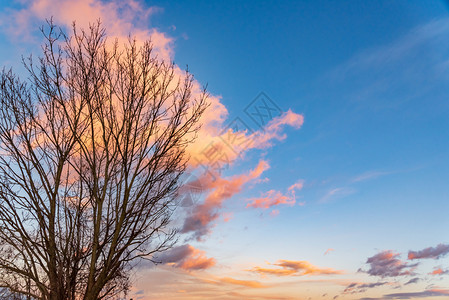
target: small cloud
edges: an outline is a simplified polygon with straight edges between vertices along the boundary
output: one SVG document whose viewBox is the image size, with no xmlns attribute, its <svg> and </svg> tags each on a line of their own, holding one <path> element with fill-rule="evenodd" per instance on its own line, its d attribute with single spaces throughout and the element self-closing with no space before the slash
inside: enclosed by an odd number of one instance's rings
<svg viewBox="0 0 449 300">
<path fill-rule="evenodd" d="M 267 209 L 282 204 L 289 205 L 293 206 L 296 202 L 296 196 L 295 191 L 302 189 L 304 182 L 303 180 L 299 180 L 288 188 L 288 193 L 284 194 L 279 191 L 271 190 L 263 194 L 258 198 L 253 198 L 249 199 L 250 203 L 247 204 L 247 207 L 260 208 Z M 300 202 L 299 205 L 301 206 L 305 205 L 305 202 Z"/>
<path fill-rule="evenodd" d="M 321 198 L 319 202 L 322 203 L 326 203 L 332 200 L 332 199 L 345 197 L 355 193 L 356 191 L 355 189 L 347 187 L 342 187 L 338 188 L 335 188 L 329 191 Z"/>
<path fill-rule="evenodd" d="M 391 174 L 392 172 L 373 171 L 369 171 L 361 174 L 352 179 L 352 182 L 359 182 L 377 178 L 383 176 Z"/>
<path fill-rule="evenodd" d="M 247 207 L 260 208 L 267 209 L 271 207 L 283 204 L 288 205 L 294 205 L 296 201 L 295 200 L 294 198 L 289 196 L 290 195 L 285 195 L 278 191 L 272 190 L 270 190 L 258 198 L 253 198 L 249 199 L 250 203 L 247 204 Z"/>
<path fill-rule="evenodd" d="M 191 271 L 192 270 L 200 270 L 207 269 L 215 265 L 217 261 L 213 258 L 206 257 L 205 252 L 201 250 L 195 248 L 188 244 L 179 246 L 175 247 L 159 256 L 157 259 L 164 264 L 169 264 L 174 266 L 180 268 Z"/>
<path fill-rule="evenodd" d="M 256 267 L 249 271 L 255 272 L 260 274 L 264 274 L 282 276 L 293 276 L 316 275 L 327 275 L 342 274 L 342 271 L 336 270 L 329 268 L 321 268 L 317 267 L 306 261 L 296 261 L 284 260 L 280 260 L 272 265 L 274 265 L 282 268 L 266 268 Z"/>
<path fill-rule="evenodd" d="M 288 191 L 301 190 L 303 188 L 304 182 L 303 180 L 299 180 L 299 181 L 295 183 L 288 188 Z"/>
<path fill-rule="evenodd" d="M 409 281 L 404 284 L 405 285 L 413 284 L 416 283 L 422 279 L 416 277 L 409 280 Z"/>
<path fill-rule="evenodd" d="M 274 217 L 278 215 L 279 215 L 279 210 L 272 210 L 270 214 L 270 216 Z"/>
<path fill-rule="evenodd" d="M 444 270 L 440 268 L 436 268 L 431 272 L 430 271 L 429 275 L 436 275 L 434 276 L 449 274 L 449 270 Z"/>
<path fill-rule="evenodd" d="M 336 251 L 332 248 L 328 248 L 324 253 L 324 255 L 326 255 L 333 251 Z"/>
<path fill-rule="evenodd" d="M 223 221 L 225 222 L 229 222 L 234 216 L 235 215 L 231 212 L 227 212 L 229 213 L 223 213 Z"/>
<path fill-rule="evenodd" d="M 419 251 L 409 251 L 408 254 L 408 258 L 409 260 L 418 259 L 438 259 L 448 254 L 449 252 L 449 245 L 444 244 L 440 244 L 435 247 L 429 247 Z"/>
<path fill-rule="evenodd" d="M 369 289 L 374 288 L 380 286 L 387 285 L 385 284 L 390 284 L 389 282 L 385 282 L 367 283 L 355 283 L 355 282 L 348 285 L 343 292 L 345 294 L 351 293 L 350 294 L 366 292 L 368 288 Z"/>
<path fill-rule="evenodd" d="M 368 258 L 366 262 L 370 266 L 369 270 L 365 271 L 361 270 L 361 271 L 373 276 L 388 277 L 392 277 L 408 275 L 414 275 L 412 269 L 418 265 L 416 264 L 410 265 L 402 261 L 398 257 L 401 255 L 390 250 L 386 250 L 388 251 L 383 251 L 373 256 Z"/>
</svg>

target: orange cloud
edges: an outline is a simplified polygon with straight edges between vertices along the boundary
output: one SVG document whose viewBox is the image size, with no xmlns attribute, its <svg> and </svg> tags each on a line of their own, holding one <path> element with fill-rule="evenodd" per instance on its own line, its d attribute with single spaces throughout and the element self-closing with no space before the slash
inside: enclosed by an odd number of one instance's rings
<svg viewBox="0 0 449 300">
<path fill-rule="evenodd" d="M 233 278 L 227 277 L 225 277 L 220 279 L 221 282 L 231 284 L 236 285 L 253 288 L 262 288 L 266 287 L 266 286 L 257 281 L 239 280 Z"/>
<path fill-rule="evenodd" d="M 441 275 L 448 274 L 449 272 L 448 270 L 444 270 L 440 268 L 438 268 L 434 269 L 431 273 L 430 271 L 429 275 Z"/>
<path fill-rule="evenodd" d="M 281 276 L 295 275 L 296 273 L 296 271 L 294 270 L 282 269 L 274 269 L 268 268 L 254 267 L 251 271 L 262 274 L 274 275 Z"/>
<path fill-rule="evenodd" d="M 290 276 L 319 275 L 324 275 L 343 274 L 343 271 L 336 270 L 329 268 L 321 268 L 317 267 L 306 261 L 279 260 L 279 261 L 273 264 L 273 265 L 281 267 L 281 269 L 267 268 L 256 267 L 250 270 L 261 274 L 265 274 L 281 276 Z"/>
</svg>

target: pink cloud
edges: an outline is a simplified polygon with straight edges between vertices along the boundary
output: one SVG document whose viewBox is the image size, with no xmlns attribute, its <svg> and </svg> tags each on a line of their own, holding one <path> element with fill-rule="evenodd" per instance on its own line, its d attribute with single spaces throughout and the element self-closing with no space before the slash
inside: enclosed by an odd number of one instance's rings
<svg viewBox="0 0 449 300">
<path fill-rule="evenodd" d="M 333 251 L 336 251 L 332 248 L 328 248 L 324 253 L 324 255 L 326 255 Z"/>
<path fill-rule="evenodd" d="M 224 201 L 230 198 L 241 191 L 244 185 L 250 181 L 259 177 L 269 166 L 267 162 L 263 160 L 261 160 L 255 169 L 251 170 L 248 174 L 237 175 L 230 178 L 218 178 L 215 180 L 206 174 L 202 177 L 202 185 L 205 189 L 210 191 L 205 200 L 205 202 L 193 208 L 192 212 L 187 217 L 181 230 L 181 233 L 193 233 L 194 237 L 199 240 L 210 231 L 211 223 L 217 219 L 219 215 L 217 209 L 221 208 Z"/>
<path fill-rule="evenodd" d="M 78 0 L 77 1 L 67 0 L 31 0 L 29 1 L 23 1 L 23 5 L 21 9 L 13 11 L 6 18 L 9 20 L 7 30 L 12 35 L 31 38 L 28 32 L 32 32 L 46 20 L 52 16 L 56 24 L 70 27 L 74 21 L 80 28 L 88 28 L 89 24 L 94 22 L 100 19 L 102 23 L 107 29 L 108 34 L 118 38 L 122 41 L 126 41 L 127 37 L 131 33 L 140 41 L 151 39 L 159 58 L 169 61 L 173 56 L 173 40 L 154 28 L 150 28 L 149 23 L 149 18 L 161 9 L 154 7 L 144 7 L 141 2 L 135 0 L 123 1 Z"/>
<path fill-rule="evenodd" d="M 270 214 L 270 215 L 274 217 L 278 215 L 279 215 L 280 211 L 279 213 L 279 210 L 272 210 Z"/>
<path fill-rule="evenodd" d="M 283 204 L 292 206 L 296 203 L 296 199 L 295 190 L 300 190 L 303 186 L 303 182 L 304 181 L 300 180 L 288 188 L 288 193 L 284 194 L 278 191 L 274 190 L 270 190 L 264 193 L 261 197 L 249 199 L 250 203 L 247 204 L 247 207 L 260 208 L 266 209 Z"/>
<path fill-rule="evenodd" d="M 275 118 L 269 122 L 263 131 L 259 131 L 252 134 L 250 138 L 253 142 L 254 148 L 261 149 L 271 147 L 273 139 L 280 140 L 284 140 L 286 137 L 286 135 L 281 133 L 283 127 L 286 125 L 290 126 L 296 129 L 298 129 L 303 125 L 304 121 L 303 115 L 298 114 L 289 110 L 285 112 L 280 116 Z"/>
<path fill-rule="evenodd" d="M 290 126 L 299 129 L 303 123 L 303 116 L 295 113 L 290 110 L 277 117 L 272 120 L 262 129 L 251 134 L 245 129 L 235 131 L 231 128 L 221 133 L 217 129 L 223 128 L 223 121 L 227 115 L 227 111 L 220 114 L 220 108 L 209 108 L 210 118 L 208 114 L 204 119 L 206 126 L 202 127 L 197 140 L 188 147 L 188 151 L 191 156 L 190 164 L 195 167 L 200 165 L 209 166 L 216 164 L 231 164 L 237 159 L 241 157 L 248 151 L 252 149 L 263 149 L 273 146 L 273 140 L 283 140 L 287 136 L 281 132 L 284 126 Z M 216 114 L 222 115 L 217 122 Z M 207 125 L 212 123 L 214 126 Z"/>
<path fill-rule="evenodd" d="M 259 198 L 253 198 L 249 200 L 252 202 L 247 204 L 247 207 L 262 208 L 267 209 L 273 206 L 276 206 L 282 204 L 290 205 L 294 205 L 296 200 L 288 196 L 283 195 L 280 191 L 271 190 L 267 192 L 261 197 Z"/>
</svg>

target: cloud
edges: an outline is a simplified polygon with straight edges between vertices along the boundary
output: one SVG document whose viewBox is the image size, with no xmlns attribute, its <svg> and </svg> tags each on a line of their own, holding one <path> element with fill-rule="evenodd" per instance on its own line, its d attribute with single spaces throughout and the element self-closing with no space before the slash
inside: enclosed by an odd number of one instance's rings
<svg viewBox="0 0 449 300">
<path fill-rule="evenodd" d="M 377 178 L 383 176 L 391 174 L 392 172 L 373 171 L 369 171 L 359 175 L 352 179 L 352 182 L 359 182 Z"/>
<path fill-rule="evenodd" d="M 237 175 L 227 179 L 219 177 L 216 180 L 207 174 L 202 177 L 202 186 L 205 190 L 209 190 L 209 193 L 206 198 L 204 203 L 198 205 L 192 208 L 190 213 L 185 220 L 180 232 L 183 233 L 193 233 L 193 235 L 197 240 L 201 240 L 202 237 L 209 233 L 212 222 L 216 220 L 219 216 L 218 209 L 222 207 L 223 202 L 241 191 L 244 185 L 250 181 L 259 177 L 263 172 L 269 168 L 269 164 L 265 161 L 261 160 L 255 169 L 250 171 L 248 174 Z"/>
<path fill-rule="evenodd" d="M 373 276 L 388 277 L 392 277 L 408 275 L 414 275 L 412 269 L 418 265 L 416 264 L 410 265 L 402 261 L 398 257 L 401 255 L 390 250 L 386 250 L 388 251 L 383 251 L 367 259 L 366 263 L 370 265 L 369 271 L 368 269 L 367 271 L 359 270 Z"/>
<path fill-rule="evenodd" d="M 289 110 L 283 113 L 282 115 L 271 120 L 263 129 L 263 131 L 258 131 L 252 134 L 250 138 L 253 142 L 254 147 L 258 149 L 262 149 L 267 148 L 272 146 L 272 139 L 280 140 L 284 140 L 286 138 L 286 134 L 281 134 L 282 128 L 287 125 L 288 125 L 296 129 L 299 129 L 303 125 L 304 121 L 303 115 L 298 114 Z"/>
<path fill-rule="evenodd" d="M 332 199 L 345 197 L 355 193 L 356 192 L 353 188 L 345 187 L 338 187 L 340 188 L 335 188 L 329 191 L 321 198 L 319 202 L 322 203 L 326 203 L 332 200 Z"/>
<path fill-rule="evenodd" d="M 282 204 L 289 205 L 291 206 L 295 204 L 296 200 L 293 198 L 289 196 L 283 195 L 280 191 L 270 190 L 262 195 L 261 197 L 257 198 L 253 198 L 249 199 L 250 203 L 247 204 L 247 207 L 260 208 L 268 209 L 269 208 L 273 206 L 281 205 Z"/>
<path fill-rule="evenodd" d="M 206 124 L 216 121 L 214 126 L 202 126 L 197 140 L 186 148 L 192 157 L 190 164 L 195 167 L 200 166 L 212 166 L 211 170 L 219 169 L 215 166 L 225 166 L 230 165 L 237 159 L 243 157 L 246 152 L 252 149 L 265 149 L 273 146 L 273 140 L 282 140 L 286 138 L 286 134 L 282 133 L 284 126 L 290 126 L 298 130 L 302 125 L 304 119 L 302 115 L 294 113 L 290 110 L 274 118 L 263 128 L 257 131 L 250 133 L 250 128 L 235 126 L 231 126 L 225 130 L 224 125 L 224 118 L 221 118 L 219 122 L 215 116 L 221 109 L 209 108 L 206 112 L 210 113 L 206 119 Z M 227 111 L 224 111 L 222 115 L 227 116 Z"/>
<path fill-rule="evenodd" d="M 449 274 L 449 270 L 444 270 L 440 268 L 435 268 L 431 273 L 430 271 L 429 275 L 442 275 Z"/>
<path fill-rule="evenodd" d="M 219 281 L 225 283 L 229 284 L 236 285 L 253 288 L 262 288 L 267 287 L 261 283 L 257 281 L 240 280 L 228 277 L 223 277 L 225 278 L 220 278 Z"/>
<path fill-rule="evenodd" d="M 280 192 L 275 190 L 271 190 L 267 192 L 263 193 L 261 197 L 248 199 L 249 202 L 246 207 L 261 208 L 266 209 L 283 204 L 293 206 L 296 202 L 296 198 L 295 191 L 302 189 L 303 185 L 303 180 L 299 180 L 299 181 L 292 185 L 288 189 L 288 193 L 284 194 Z"/>
<path fill-rule="evenodd" d="M 21 8 L 14 10 L 9 10 L 7 14 L 2 14 L 3 20 L 0 27 L 14 37 L 21 38 L 25 37 L 29 41 L 34 41 L 30 33 L 35 31 L 46 19 L 53 17 L 56 24 L 68 27 L 70 27 L 75 20 L 78 27 L 84 28 L 88 28 L 89 24 L 94 22 L 99 19 L 107 30 L 108 34 L 118 38 L 125 42 L 130 32 L 140 41 L 151 39 L 159 58 L 169 61 L 173 58 L 173 40 L 157 30 L 149 26 L 149 18 L 162 9 L 155 7 L 146 7 L 138 0 L 120 1 L 80 0 L 75 1 L 67 0 L 30 0 L 26 1 L 21 1 Z"/>
<path fill-rule="evenodd" d="M 435 289 L 430 289 L 432 290 L 428 290 L 420 292 L 412 292 L 406 293 L 408 292 L 400 293 L 396 293 L 384 295 L 383 297 L 389 299 L 413 299 L 417 298 L 436 297 L 440 297 L 445 296 L 445 297 L 449 296 L 449 290 Z"/>
<path fill-rule="evenodd" d="M 317 267 L 306 261 L 280 260 L 273 264 L 273 265 L 281 267 L 280 269 L 256 267 L 250 270 L 250 271 L 265 275 L 266 274 L 270 275 L 283 276 L 293 276 L 316 275 L 329 275 L 342 274 L 342 271 L 336 270 L 329 268 L 321 268 Z"/>
<path fill-rule="evenodd" d="M 409 251 L 408 254 L 408 258 L 409 260 L 420 259 L 438 259 L 448 254 L 449 252 L 449 245 L 444 244 L 440 244 L 435 247 L 429 247 L 419 251 Z"/>
<path fill-rule="evenodd" d="M 324 253 L 324 255 L 326 255 L 333 251 L 336 251 L 332 248 L 328 248 Z"/>
<path fill-rule="evenodd" d="M 344 96 L 357 104 L 358 109 L 365 107 L 371 111 L 387 109 L 389 111 L 403 107 L 411 100 L 419 98 L 433 101 L 435 105 L 444 99 L 445 93 L 435 95 L 436 91 L 440 92 L 442 87 L 447 85 L 449 67 L 448 58 L 449 43 L 447 37 L 449 30 L 449 18 L 437 19 L 412 29 L 405 35 L 389 44 L 376 47 L 361 52 L 333 70 L 326 78 L 327 82 L 333 83 L 335 87 L 328 86 L 330 92 L 340 91 L 343 89 L 348 91 Z"/>
<path fill-rule="evenodd" d="M 260 274 L 264 274 L 282 276 L 296 275 L 296 271 L 295 270 L 285 269 L 275 269 L 267 268 L 255 267 L 250 271 L 255 272 Z"/>
<path fill-rule="evenodd" d="M 421 280 L 420 278 L 416 277 L 409 280 L 409 281 L 404 284 L 405 285 L 413 284 L 416 283 Z"/>
<path fill-rule="evenodd" d="M 388 284 L 390 284 L 389 282 L 385 282 L 367 283 L 357 283 L 355 282 L 350 284 L 344 289 L 343 293 L 346 294 L 350 293 L 350 294 L 366 292 L 369 289 Z"/>
<path fill-rule="evenodd" d="M 279 215 L 280 211 L 279 213 L 279 210 L 273 210 L 270 212 L 270 216 L 274 217 L 278 215 Z"/>
<path fill-rule="evenodd" d="M 188 244 L 175 247 L 163 253 L 156 258 L 160 263 L 171 265 L 175 267 L 190 271 L 195 270 L 202 270 L 207 269 L 213 267 L 216 263 L 216 259 L 206 257 L 205 251 L 199 250 Z"/>
<path fill-rule="evenodd" d="M 202 116 L 200 122 L 202 126 L 198 132 L 195 141 L 187 146 L 186 153 L 189 158 L 188 165 L 190 169 L 204 169 L 205 175 L 200 179 L 208 184 L 209 191 L 204 204 L 197 206 L 197 211 L 190 211 L 181 229 L 181 233 L 194 233 L 194 237 L 199 240 L 210 231 L 211 225 L 219 216 L 218 211 L 221 207 L 223 202 L 241 191 L 243 185 L 259 176 L 255 173 L 238 175 L 227 178 L 220 178 L 221 169 L 227 165 L 232 165 L 234 161 L 242 157 L 249 149 L 266 149 L 272 146 L 275 141 L 285 140 L 286 134 L 282 131 L 287 127 L 300 128 L 304 122 L 304 116 L 289 110 L 274 118 L 267 123 L 265 127 L 255 132 L 247 128 L 234 129 L 230 128 L 226 130 L 224 125 L 229 115 L 228 111 L 221 101 L 221 96 L 209 95 L 207 101 L 209 106 Z M 151 26 L 151 19 L 155 14 L 163 12 L 161 8 L 147 6 L 145 1 L 133 0 L 125 1 L 113 0 L 109 1 L 93 0 L 21 0 L 16 9 L 12 9 L 0 16 L 0 28 L 12 36 L 21 37 L 16 41 L 38 42 L 31 37 L 38 27 L 45 23 L 45 19 L 54 16 L 55 24 L 68 28 L 75 20 L 78 27 L 85 28 L 91 23 L 100 19 L 108 36 L 118 39 L 120 46 L 127 41 L 129 35 L 134 37 L 138 45 L 148 40 L 152 42 L 154 52 L 158 59 L 171 63 L 174 58 L 174 39 L 165 33 Z M 198 99 L 203 91 L 203 86 L 196 80 L 192 81 L 192 98 Z M 185 72 L 178 66 L 174 64 L 174 83 L 185 78 Z M 269 165 L 264 162 L 258 166 L 261 173 Z M 213 183 L 212 176 L 216 179 Z"/>
</svg>

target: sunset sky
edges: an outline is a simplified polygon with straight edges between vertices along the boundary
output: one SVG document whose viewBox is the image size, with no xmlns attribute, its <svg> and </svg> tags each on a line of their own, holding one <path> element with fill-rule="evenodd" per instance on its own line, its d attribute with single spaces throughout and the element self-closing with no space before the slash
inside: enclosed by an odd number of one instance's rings
<svg viewBox="0 0 449 300">
<path fill-rule="evenodd" d="M 449 5 L 443 1 L 181 1 L 60 0 L 18 0 L 0 2 L 0 63 L 26 77 L 20 56 L 39 55 L 42 38 L 38 30 L 52 15 L 56 24 L 66 28 L 74 21 L 82 28 L 100 18 L 110 37 L 126 38 L 131 33 L 139 42 L 151 38 L 159 58 L 174 62 L 178 70 L 188 68 L 195 76 L 195 90 L 207 83 L 211 106 L 204 116 L 203 125 L 196 142 L 187 149 L 190 157 L 183 204 L 175 211 L 173 225 L 180 230 L 179 241 L 173 249 L 154 257 L 161 264 L 142 263 L 133 272 L 133 283 L 127 299 L 449 299 Z"/>
</svg>

